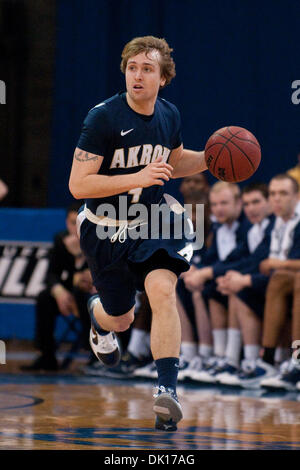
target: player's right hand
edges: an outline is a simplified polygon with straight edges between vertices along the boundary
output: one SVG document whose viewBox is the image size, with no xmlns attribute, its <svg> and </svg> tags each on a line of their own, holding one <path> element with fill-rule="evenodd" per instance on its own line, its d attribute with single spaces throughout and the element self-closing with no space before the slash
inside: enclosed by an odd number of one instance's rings
<svg viewBox="0 0 300 470">
<path fill-rule="evenodd" d="M 172 175 L 173 167 L 163 161 L 161 156 L 156 159 L 156 161 L 147 165 L 143 170 L 139 171 L 136 175 L 138 179 L 138 186 L 144 188 L 149 187 L 153 185 L 159 185 L 163 186 L 165 182 L 161 180 L 169 181 L 169 180 Z"/>
</svg>

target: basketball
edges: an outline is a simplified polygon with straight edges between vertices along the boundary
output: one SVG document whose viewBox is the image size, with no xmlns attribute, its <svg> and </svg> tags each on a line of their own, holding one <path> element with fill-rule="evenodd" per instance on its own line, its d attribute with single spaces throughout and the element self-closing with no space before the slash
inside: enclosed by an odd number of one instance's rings
<svg viewBox="0 0 300 470">
<path fill-rule="evenodd" d="M 245 180 L 252 176 L 259 166 L 261 159 L 261 150 L 260 145 L 254 135 L 246 129 L 235 126 L 229 126 L 217 130 L 208 140 L 205 147 L 205 158 L 208 169 L 217 179 L 229 182 L 240 182 Z"/>
</svg>

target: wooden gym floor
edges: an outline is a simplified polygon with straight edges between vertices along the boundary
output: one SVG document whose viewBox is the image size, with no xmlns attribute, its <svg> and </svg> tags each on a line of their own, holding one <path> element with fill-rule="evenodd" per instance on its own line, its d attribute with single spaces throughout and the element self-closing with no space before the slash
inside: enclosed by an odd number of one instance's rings
<svg viewBox="0 0 300 470">
<path fill-rule="evenodd" d="M 193 450 L 204 449 L 291 449 L 300 449 L 300 392 L 270 393 L 259 390 L 252 391 L 193 384 L 178 385 L 178 395 L 183 406 L 184 418 L 179 424 L 177 432 L 164 433 L 153 429 L 154 417 L 152 410 L 152 396 L 155 383 L 150 381 L 119 380 L 95 377 L 85 377 L 75 370 L 50 375 L 40 374 L 24 374 L 0 365 L 0 450 L 31 449 L 67 450 L 82 449 L 130 450 L 143 449 Z"/>
</svg>

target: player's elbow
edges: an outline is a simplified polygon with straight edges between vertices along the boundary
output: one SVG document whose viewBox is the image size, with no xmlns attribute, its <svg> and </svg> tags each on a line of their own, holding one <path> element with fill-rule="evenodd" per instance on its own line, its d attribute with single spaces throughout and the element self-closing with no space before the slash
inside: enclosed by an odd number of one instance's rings
<svg viewBox="0 0 300 470">
<path fill-rule="evenodd" d="M 72 195 L 74 198 L 79 200 L 84 198 L 85 197 L 80 189 L 80 185 L 77 184 L 72 180 L 70 178 L 69 183 L 69 190 Z"/>
<path fill-rule="evenodd" d="M 8 193 L 8 187 L 1 179 L 0 181 L 0 200 L 4 198 Z"/>
<path fill-rule="evenodd" d="M 84 198 L 85 197 L 81 195 L 81 194 L 70 191 L 72 195 L 76 200 L 80 200 Z"/>
</svg>

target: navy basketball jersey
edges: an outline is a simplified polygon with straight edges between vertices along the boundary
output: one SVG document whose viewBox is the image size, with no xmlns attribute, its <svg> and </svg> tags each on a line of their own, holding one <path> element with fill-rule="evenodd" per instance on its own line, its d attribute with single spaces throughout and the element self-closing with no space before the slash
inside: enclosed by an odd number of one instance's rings
<svg viewBox="0 0 300 470">
<path fill-rule="evenodd" d="M 153 115 L 148 116 L 137 113 L 128 106 L 125 93 L 118 93 L 90 110 L 84 122 L 82 130 L 77 146 L 83 150 L 104 157 L 99 173 L 108 176 L 136 173 L 150 163 L 155 161 L 159 156 L 163 156 L 163 161 L 167 162 L 172 150 L 180 146 L 182 142 L 181 135 L 181 125 L 179 112 L 175 106 L 164 99 L 157 98 Z M 138 203 L 147 205 L 159 203 L 164 192 L 164 186 L 156 185 L 146 188 L 137 188 L 125 193 L 110 197 L 89 199 L 85 200 L 88 208 L 96 214 L 99 204 L 108 203 L 114 205 L 118 214 L 119 196 L 126 196 L 128 208 L 131 204 Z"/>
</svg>

